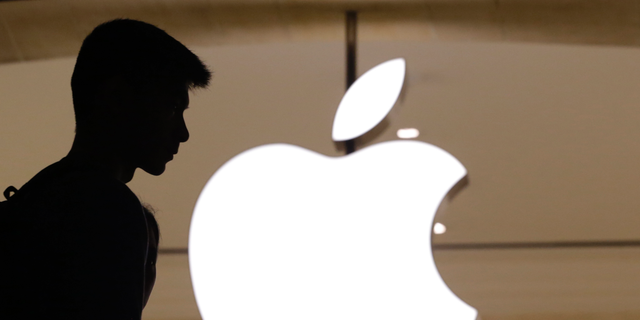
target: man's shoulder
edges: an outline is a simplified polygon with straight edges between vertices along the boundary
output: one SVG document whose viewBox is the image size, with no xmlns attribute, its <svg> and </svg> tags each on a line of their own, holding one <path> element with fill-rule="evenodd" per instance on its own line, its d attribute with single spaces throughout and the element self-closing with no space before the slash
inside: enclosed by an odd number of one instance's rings
<svg viewBox="0 0 640 320">
<path fill-rule="evenodd" d="M 65 168 L 55 164 L 43 170 L 20 189 L 11 199 L 12 209 L 0 214 L 1 239 L 17 248 L 30 248 L 43 254 L 48 250 L 52 252 L 72 251 L 83 243 L 95 246 L 100 244 L 104 247 L 113 244 L 132 242 L 143 243 L 146 239 L 146 223 L 140 202 L 133 192 L 122 182 L 94 170 L 77 170 L 73 168 Z"/>
<path fill-rule="evenodd" d="M 58 188 L 66 195 L 72 197 L 82 196 L 94 199 L 126 200 L 128 202 L 132 202 L 137 205 L 141 205 L 138 199 L 127 185 L 115 179 L 108 177 L 101 173 L 89 171 L 77 171 L 67 173 L 54 183 L 53 187 Z"/>
<path fill-rule="evenodd" d="M 20 200 L 31 205 L 56 211 L 67 211 L 88 210 L 113 214 L 121 213 L 129 211 L 141 212 L 141 205 L 138 199 L 127 185 L 98 171 L 79 168 L 67 167 L 63 164 L 57 163 L 44 169 L 23 187 L 25 191 Z"/>
</svg>

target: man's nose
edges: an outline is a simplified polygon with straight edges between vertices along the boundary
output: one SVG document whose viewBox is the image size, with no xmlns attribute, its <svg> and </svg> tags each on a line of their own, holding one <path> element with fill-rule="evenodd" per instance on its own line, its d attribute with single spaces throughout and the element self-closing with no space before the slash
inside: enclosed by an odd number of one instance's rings
<svg viewBox="0 0 640 320">
<path fill-rule="evenodd" d="M 186 142 L 189 138 L 189 132 L 185 121 L 183 117 L 181 117 L 177 130 L 177 132 L 178 138 L 180 142 Z"/>
</svg>

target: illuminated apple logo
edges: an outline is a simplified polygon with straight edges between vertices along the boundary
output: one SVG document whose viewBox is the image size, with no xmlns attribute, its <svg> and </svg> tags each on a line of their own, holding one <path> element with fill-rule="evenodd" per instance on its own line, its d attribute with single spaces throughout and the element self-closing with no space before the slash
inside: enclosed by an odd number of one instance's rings
<svg viewBox="0 0 640 320">
<path fill-rule="evenodd" d="M 189 258 L 192 281 L 199 310 L 204 320 L 273 320 L 436 319 L 474 320 L 478 313 L 451 292 L 439 275 L 431 254 L 431 230 L 436 210 L 451 188 L 466 175 L 466 169 L 453 156 L 438 147 L 418 141 L 392 141 L 374 145 L 343 157 L 328 157 L 297 146 L 282 144 L 263 145 L 241 153 L 222 166 L 207 183 L 195 206 L 189 237 Z M 338 109 L 334 123 L 333 137 L 336 142 L 351 139 L 366 133 L 385 117 L 397 100 L 404 80 L 405 62 L 402 58 L 382 63 L 361 76 L 346 93 Z"/>
</svg>

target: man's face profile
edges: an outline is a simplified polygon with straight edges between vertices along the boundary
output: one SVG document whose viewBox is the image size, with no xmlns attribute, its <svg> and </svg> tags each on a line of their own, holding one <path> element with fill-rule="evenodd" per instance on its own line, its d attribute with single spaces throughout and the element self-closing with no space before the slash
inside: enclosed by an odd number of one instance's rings
<svg viewBox="0 0 640 320">
<path fill-rule="evenodd" d="M 212 74 L 201 60 L 182 44 L 157 27 L 143 22 L 125 19 L 116 19 L 96 27 L 84 41 L 77 58 L 71 83 L 76 119 L 76 138 L 69 155 L 78 162 L 87 162 L 108 172 L 125 184 L 132 179 L 135 169 L 140 168 L 152 175 L 161 175 L 165 170 L 166 165 L 178 151 L 180 143 L 188 141 L 189 135 L 183 115 L 189 103 L 188 90 L 207 87 Z"/>
<path fill-rule="evenodd" d="M 174 155 L 178 153 L 180 143 L 186 142 L 190 136 L 184 119 L 184 112 L 189 103 L 188 90 L 187 85 L 163 85 L 153 89 L 148 96 L 143 98 L 140 105 L 135 107 L 140 111 L 138 120 L 133 125 L 131 139 L 134 165 L 153 175 L 160 175 L 165 171 L 166 163 L 172 160 Z"/>
<path fill-rule="evenodd" d="M 181 144 L 190 138 L 183 114 L 189 103 L 188 91 L 208 87 L 211 77 L 209 69 L 197 56 L 181 43 L 156 26 L 138 20 L 116 19 L 99 25 L 85 38 L 78 54 L 71 79 L 71 90 L 75 120 L 75 136 L 68 155 L 40 171 L 19 190 L 14 189 L 7 207 L 6 232 L 1 232 L 3 242 L 11 242 L 11 250 L 6 250 L 10 260 L 18 263 L 8 265 L 11 277 L 0 285 L 3 297 L 0 301 L 0 318 L 40 319 L 53 318 L 67 319 L 86 318 L 93 314 L 105 319 L 141 319 L 142 311 L 154 286 L 159 229 L 152 210 L 141 202 L 126 184 L 132 180 L 136 169 L 140 168 L 152 175 L 162 175 Z"/>
</svg>

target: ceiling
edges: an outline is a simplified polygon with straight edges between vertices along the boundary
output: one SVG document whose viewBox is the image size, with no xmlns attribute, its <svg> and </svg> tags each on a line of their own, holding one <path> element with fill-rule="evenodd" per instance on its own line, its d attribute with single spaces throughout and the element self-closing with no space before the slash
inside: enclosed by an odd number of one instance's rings
<svg viewBox="0 0 640 320">
<path fill-rule="evenodd" d="M 127 17 L 154 23 L 190 46 L 204 46 L 228 44 L 277 43 L 315 41 L 342 41 L 344 37 L 344 10 L 357 10 L 359 14 L 359 41 L 408 40 L 428 42 L 460 41 L 553 43 L 630 46 L 640 45 L 640 0 L 424 0 L 420 1 L 342 0 L 186 0 L 133 0 L 91 1 L 62 1 L 20 1 L 0 2 L 0 63 L 73 56 L 78 52 L 82 39 L 99 23 L 118 17 Z"/>
</svg>

